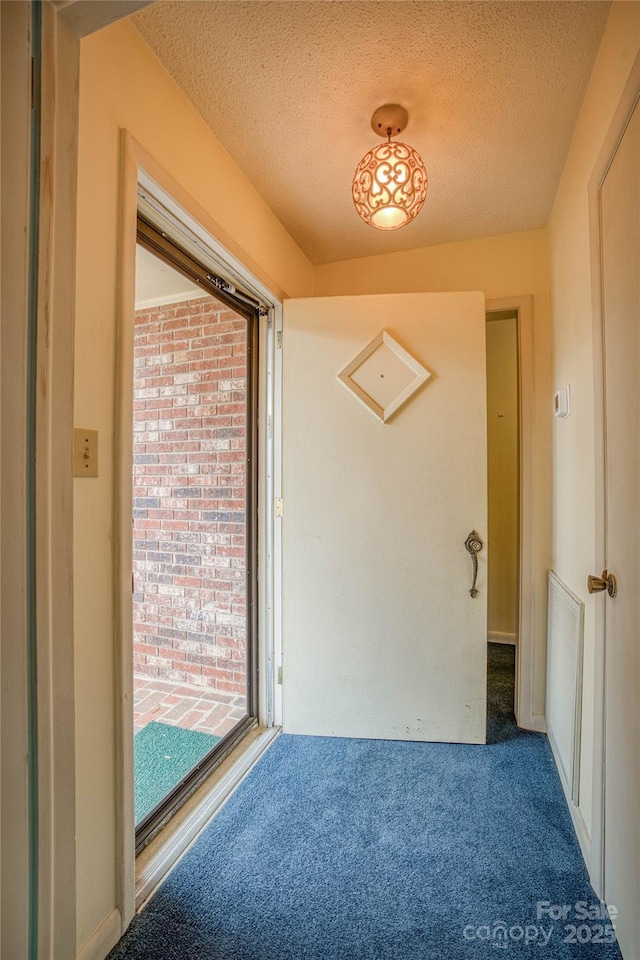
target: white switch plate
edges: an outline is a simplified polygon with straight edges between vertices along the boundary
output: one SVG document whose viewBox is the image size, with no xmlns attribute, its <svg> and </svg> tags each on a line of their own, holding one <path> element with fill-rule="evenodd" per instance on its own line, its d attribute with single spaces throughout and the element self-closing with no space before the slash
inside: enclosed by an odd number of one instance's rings
<svg viewBox="0 0 640 960">
<path fill-rule="evenodd" d="M 93 478 L 98 477 L 98 431 L 75 427 L 74 432 L 74 477 L 86 477 Z"/>
</svg>

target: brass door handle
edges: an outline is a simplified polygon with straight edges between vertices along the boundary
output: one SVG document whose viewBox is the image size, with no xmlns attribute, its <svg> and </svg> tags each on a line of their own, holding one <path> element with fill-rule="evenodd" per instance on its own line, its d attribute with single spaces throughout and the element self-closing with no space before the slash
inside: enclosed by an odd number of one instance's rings
<svg viewBox="0 0 640 960">
<path fill-rule="evenodd" d="M 483 543 L 478 534 L 474 529 L 468 536 L 465 542 L 465 548 L 470 553 L 472 561 L 472 585 L 469 591 L 470 596 L 475 599 L 479 593 L 476 586 L 478 571 L 478 561 L 477 554 L 483 549 Z"/>
<path fill-rule="evenodd" d="M 588 575 L 588 590 L 590 594 L 601 592 L 606 590 L 611 598 L 615 598 L 617 591 L 617 581 L 615 575 L 604 570 L 600 577 Z"/>
</svg>

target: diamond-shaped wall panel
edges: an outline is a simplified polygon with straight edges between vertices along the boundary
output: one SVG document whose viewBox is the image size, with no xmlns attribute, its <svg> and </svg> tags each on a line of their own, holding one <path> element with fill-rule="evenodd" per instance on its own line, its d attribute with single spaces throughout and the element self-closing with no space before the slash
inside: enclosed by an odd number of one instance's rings
<svg viewBox="0 0 640 960">
<path fill-rule="evenodd" d="M 431 377 L 431 373 L 407 351 L 386 331 L 381 331 L 338 375 L 341 382 L 376 416 L 385 423 Z"/>
</svg>

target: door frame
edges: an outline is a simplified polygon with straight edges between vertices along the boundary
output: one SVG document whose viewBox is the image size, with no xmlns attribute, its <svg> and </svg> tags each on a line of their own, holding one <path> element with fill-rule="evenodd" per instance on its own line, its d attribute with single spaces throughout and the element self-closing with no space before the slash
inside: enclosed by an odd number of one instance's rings
<svg viewBox="0 0 640 960">
<path fill-rule="evenodd" d="M 72 479 L 76 211 L 79 42 L 49 4 L 2 4 L 2 131 L 3 142 L 12 144 L 2 157 L 2 324 L 0 328 L 2 395 L 1 451 L 2 463 L 2 639 L 0 657 L 3 680 L 1 712 L 2 720 L 2 875 L 0 879 L 1 954 L 22 957 L 76 955 L 76 870 Z"/>
<path fill-rule="evenodd" d="M 136 853 L 140 853 L 166 822 L 208 777 L 221 761 L 257 722 L 257 663 L 256 659 L 258 640 L 257 617 L 257 521 L 258 503 L 257 491 L 258 361 L 258 337 L 261 320 L 261 308 L 257 302 L 249 307 L 215 286 L 209 272 L 193 250 L 189 254 L 180 243 L 180 236 L 175 239 L 162 230 L 156 229 L 142 211 L 138 219 L 137 243 L 166 265 L 197 281 L 200 289 L 216 299 L 220 307 L 228 307 L 246 321 L 246 454 L 245 511 L 247 519 L 246 530 L 246 558 L 245 595 L 247 640 L 245 661 L 247 681 L 246 716 L 221 738 L 162 799 L 160 809 L 151 811 L 136 824 Z M 134 365 L 135 361 L 135 323 L 134 319 Z M 131 439 L 135 448 L 135 433 Z"/>
<path fill-rule="evenodd" d="M 533 296 L 527 295 L 496 299 L 487 299 L 485 306 L 485 315 L 514 311 L 517 318 L 519 428 L 518 444 L 519 500 L 518 543 L 518 633 L 516 645 L 516 668 L 514 709 L 517 723 L 520 727 L 541 732 L 546 732 L 545 716 L 534 712 L 535 654 L 538 645 L 543 643 L 545 638 L 535 636 L 535 549 L 534 506 L 534 415 L 535 405 L 534 382 Z"/>
<path fill-rule="evenodd" d="M 261 728 L 279 727 L 282 716 L 281 688 L 277 675 L 281 664 L 279 576 L 274 575 L 280 564 L 280 523 L 276 521 L 275 503 L 281 492 L 280 423 L 281 360 L 278 348 L 278 332 L 282 330 L 282 300 L 285 293 L 258 267 L 216 221 L 194 201 L 125 128 L 121 133 L 120 229 L 118 261 L 115 470 L 114 497 L 114 605 L 116 633 L 116 730 L 117 812 L 117 906 L 109 939 L 116 942 L 127 928 L 136 911 L 136 872 L 133 764 L 133 698 L 132 537 L 131 518 L 132 484 L 133 366 L 133 322 L 135 298 L 135 266 L 139 187 L 196 241 L 203 252 L 207 251 L 270 309 L 258 332 L 259 369 L 258 378 L 258 407 L 265 412 L 258 426 L 258 613 L 258 722 Z M 163 857 L 168 869 L 171 865 L 167 857 Z"/>
<path fill-rule="evenodd" d="M 606 555 L 606 487 L 605 464 L 606 439 L 604 359 L 604 335 L 600 192 L 605 178 L 634 109 L 640 97 L 640 54 L 638 54 L 630 73 L 595 165 L 588 186 L 590 239 L 594 398 L 595 464 L 595 534 L 596 558 L 604 559 Z M 590 879 L 598 896 L 604 897 L 605 793 L 605 770 L 606 766 L 605 743 L 606 713 L 605 690 L 606 666 L 605 605 L 600 603 L 595 608 L 594 677 L 595 678 L 592 805 L 591 856 L 589 866 Z"/>
</svg>

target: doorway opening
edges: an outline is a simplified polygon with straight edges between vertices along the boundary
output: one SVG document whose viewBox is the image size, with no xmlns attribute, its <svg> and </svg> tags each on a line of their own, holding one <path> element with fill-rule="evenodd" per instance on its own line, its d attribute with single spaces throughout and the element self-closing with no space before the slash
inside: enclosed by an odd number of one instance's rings
<svg viewBox="0 0 640 960">
<path fill-rule="evenodd" d="M 133 642 L 134 776 L 136 845 L 139 849 L 257 719 L 256 611 L 256 426 L 258 305 L 217 288 L 213 274 L 140 216 L 136 260 L 136 302 L 134 336 L 132 533 L 133 537 Z"/>
<path fill-rule="evenodd" d="M 487 695 L 488 739 L 492 741 L 500 737 L 506 723 L 513 722 L 515 709 L 515 688 L 519 611 L 520 423 L 519 384 L 518 310 L 488 311 L 486 318 L 487 378 L 488 538 L 489 542 L 487 635 L 488 645 Z"/>
</svg>

